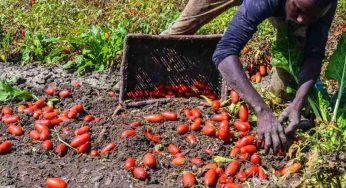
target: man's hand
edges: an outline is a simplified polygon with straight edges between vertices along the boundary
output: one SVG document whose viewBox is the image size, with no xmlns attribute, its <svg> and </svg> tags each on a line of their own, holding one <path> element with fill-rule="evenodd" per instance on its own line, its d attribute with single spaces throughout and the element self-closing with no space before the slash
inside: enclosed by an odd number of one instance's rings
<svg viewBox="0 0 346 188">
<path fill-rule="evenodd" d="M 279 118 L 279 122 L 282 124 L 284 121 L 288 120 L 289 124 L 287 128 L 285 128 L 285 133 L 286 135 L 290 135 L 294 134 L 299 125 L 300 121 L 300 109 L 297 109 L 297 106 L 293 103 L 291 103 L 281 114 Z"/>
<path fill-rule="evenodd" d="M 267 154 L 272 147 L 275 154 L 278 152 L 281 147 L 285 153 L 286 149 L 286 146 L 287 140 L 283 129 L 281 125 L 274 115 L 273 116 L 272 112 L 267 110 L 268 111 L 264 111 L 257 115 L 257 128 L 258 140 L 260 144 L 264 139 L 265 143 L 265 150 Z"/>
</svg>

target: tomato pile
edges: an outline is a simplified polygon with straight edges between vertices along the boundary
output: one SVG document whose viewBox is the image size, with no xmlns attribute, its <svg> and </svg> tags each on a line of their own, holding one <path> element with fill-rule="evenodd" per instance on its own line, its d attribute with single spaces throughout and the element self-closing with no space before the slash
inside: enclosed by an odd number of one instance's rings
<svg viewBox="0 0 346 188">
<path fill-rule="evenodd" d="M 204 83 L 196 80 L 195 79 L 190 87 L 189 85 L 185 83 L 181 83 L 176 85 L 170 85 L 160 84 L 155 86 L 153 90 L 133 91 L 127 92 L 127 96 L 131 99 L 140 99 L 149 97 L 152 98 L 163 98 L 184 97 L 196 97 L 202 95 L 203 95 L 211 99 L 211 100 L 215 100 L 217 97 L 216 93 Z"/>
</svg>

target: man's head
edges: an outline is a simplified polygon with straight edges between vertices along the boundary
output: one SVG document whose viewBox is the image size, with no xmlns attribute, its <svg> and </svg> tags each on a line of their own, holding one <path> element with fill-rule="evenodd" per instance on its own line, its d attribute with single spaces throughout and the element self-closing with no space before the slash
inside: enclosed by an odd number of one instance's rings
<svg viewBox="0 0 346 188">
<path fill-rule="evenodd" d="M 316 21 L 320 18 L 325 15 L 332 5 L 332 3 L 336 1 L 337 0 L 286 0 L 286 9 L 287 19 L 291 21 L 293 21 L 299 24 L 308 24 L 312 23 Z"/>
</svg>

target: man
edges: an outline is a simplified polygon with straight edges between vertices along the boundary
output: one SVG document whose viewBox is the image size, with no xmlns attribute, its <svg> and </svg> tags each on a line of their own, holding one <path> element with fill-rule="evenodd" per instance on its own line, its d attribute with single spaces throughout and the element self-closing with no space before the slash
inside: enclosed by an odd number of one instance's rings
<svg viewBox="0 0 346 188">
<path fill-rule="evenodd" d="M 281 148 L 286 149 L 286 134 L 292 134 L 296 129 L 300 120 L 300 112 L 307 97 L 309 91 L 314 84 L 320 73 L 329 29 L 336 10 L 336 0 L 244 0 L 231 22 L 218 45 L 213 56 L 213 60 L 224 78 L 239 94 L 241 98 L 247 102 L 254 110 L 257 116 L 257 125 L 258 141 L 265 141 L 265 148 L 267 152 L 272 147 L 275 153 Z M 239 59 L 239 54 L 241 50 L 251 37 L 256 30 L 258 25 L 264 20 L 271 17 L 278 17 L 285 21 L 287 25 L 294 27 L 301 26 L 307 28 L 306 33 L 305 53 L 300 73 L 298 89 L 295 97 L 293 101 L 282 113 L 278 121 L 269 108 L 247 79 Z M 209 11 L 202 9 L 205 13 L 198 13 L 194 12 L 195 16 L 186 17 L 188 11 L 187 8 L 192 7 L 192 2 L 198 1 L 190 1 L 187 6 L 182 15 L 174 25 L 167 31 L 162 34 L 190 34 L 195 31 L 203 24 L 211 19 L 210 11 L 213 12 L 213 17 L 221 13 L 214 10 L 221 10 L 219 6 L 213 8 Z M 289 120 L 289 126 L 284 130 L 280 123 L 285 120 Z M 190 24 L 192 28 L 185 24 L 181 24 L 186 19 L 198 24 Z M 210 15 L 199 22 L 193 19 L 201 17 L 201 15 Z M 227 3 L 235 1 L 214 1 L 217 2 L 222 2 L 228 6 L 232 6 Z M 180 24 L 186 27 L 178 27 Z M 206 0 L 202 2 L 212 2 Z M 201 7 L 209 7 L 205 5 Z"/>
</svg>

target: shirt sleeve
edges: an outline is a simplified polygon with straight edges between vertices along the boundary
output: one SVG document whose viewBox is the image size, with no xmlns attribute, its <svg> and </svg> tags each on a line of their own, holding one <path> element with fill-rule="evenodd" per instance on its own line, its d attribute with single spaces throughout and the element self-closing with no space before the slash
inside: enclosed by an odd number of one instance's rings
<svg viewBox="0 0 346 188">
<path fill-rule="evenodd" d="M 335 12 L 337 5 L 338 4 L 334 3 L 325 16 L 324 16 L 314 23 L 309 26 L 307 32 L 307 40 L 305 52 L 305 58 L 323 59 L 325 56 L 325 47 L 328 37 L 329 30 L 333 19 L 335 14 Z"/>
<path fill-rule="evenodd" d="M 244 0 L 242 4 L 234 16 L 229 25 L 222 38 L 217 45 L 216 49 L 213 55 L 213 62 L 217 65 L 223 60 L 227 57 L 231 55 L 238 55 L 242 49 L 248 41 L 257 30 L 257 26 L 265 19 L 272 15 L 276 5 L 267 0 Z"/>
</svg>

